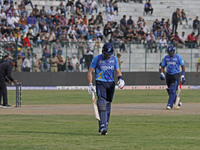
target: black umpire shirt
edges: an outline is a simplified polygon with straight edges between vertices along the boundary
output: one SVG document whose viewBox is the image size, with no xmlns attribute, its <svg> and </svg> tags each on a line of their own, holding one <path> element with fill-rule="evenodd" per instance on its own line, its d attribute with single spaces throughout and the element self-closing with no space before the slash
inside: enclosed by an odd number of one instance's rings
<svg viewBox="0 0 200 150">
<path fill-rule="evenodd" d="M 13 66 L 12 66 L 11 62 L 3 62 L 5 63 L 1 63 L 0 66 L 0 77 L 1 75 L 0 80 L 2 80 L 2 76 L 5 80 L 6 81 L 8 82 L 9 81 L 13 82 L 14 80 L 11 75 L 12 70 Z"/>
</svg>

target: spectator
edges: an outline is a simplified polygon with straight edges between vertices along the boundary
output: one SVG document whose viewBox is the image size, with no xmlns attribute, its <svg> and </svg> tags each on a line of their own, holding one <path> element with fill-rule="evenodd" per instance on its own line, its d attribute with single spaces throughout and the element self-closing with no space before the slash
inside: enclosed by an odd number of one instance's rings
<svg viewBox="0 0 200 150">
<path fill-rule="evenodd" d="M 47 17 L 47 13 L 45 9 L 45 6 L 42 6 L 42 9 L 40 11 L 40 16 L 45 15 L 43 16 Z"/>
<path fill-rule="evenodd" d="M 63 16 L 64 15 L 65 18 L 66 16 L 66 12 L 65 7 L 62 1 L 61 1 L 58 7 L 57 8 L 60 12 Z"/>
<path fill-rule="evenodd" d="M 3 9 L 1 9 L 0 18 L 2 24 L 6 25 L 6 14 Z"/>
<path fill-rule="evenodd" d="M 57 63 L 58 65 L 58 58 L 57 58 L 55 53 L 52 53 L 52 55 L 50 61 L 50 71 L 53 72 L 57 72 L 58 70 Z"/>
<path fill-rule="evenodd" d="M 162 50 L 167 48 L 167 41 L 165 37 L 166 36 L 162 36 L 162 37 L 159 42 L 159 45 L 160 53 L 162 53 Z M 166 51 L 165 50 L 165 52 L 166 52 Z"/>
<path fill-rule="evenodd" d="M 75 44 L 76 41 L 77 43 L 77 40 L 75 35 L 76 34 L 72 32 L 72 29 L 67 36 L 68 41 L 72 44 L 71 45 L 72 47 L 74 43 Z"/>
<path fill-rule="evenodd" d="M 194 37 L 195 33 L 193 31 L 192 33 L 188 35 L 186 42 L 186 46 L 189 48 L 195 48 L 197 41 L 195 39 L 195 35 Z"/>
<path fill-rule="evenodd" d="M 67 68 L 69 72 L 72 72 L 73 70 L 73 68 L 71 64 L 71 60 L 70 60 L 69 56 L 67 56 L 66 61 Z"/>
<path fill-rule="evenodd" d="M 81 16 L 82 15 L 82 11 L 81 13 L 80 8 L 76 8 L 75 15 Z"/>
<path fill-rule="evenodd" d="M 96 14 L 98 12 L 97 3 L 96 4 L 95 0 L 91 0 L 90 5 L 90 9 L 89 10 L 90 16 L 93 12 L 93 10 L 96 10 Z"/>
<path fill-rule="evenodd" d="M 138 39 L 139 37 L 138 41 L 139 39 L 139 43 L 142 43 L 143 40 L 143 45 L 146 41 L 147 37 L 146 38 L 146 34 L 143 29 L 142 27 L 141 29 L 138 33 Z"/>
<path fill-rule="evenodd" d="M 149 35 L 150 34 L 150 30 L 148 26 L 147 27 L 146 22 L 144 22 L 143 25 L 143 29 L 146 35 Z"/>
<path fill-rule="evenodd" d="M 82 21 L 83 23 L 83 18 L 82 20 L 81 15 L 78 15 L 75 20 L 75 23 L 78 23 L 74 26 L 78 25 L 77 26 L 81 24 Z"/>
<path fill-rule="evenodd" d="M 96 21 L 94 17 L 94 15 L 92 15 L 90 19 L 88 21 L 89 28 L 93 28 L 96 23 L 95 21 Z"/>
<path fill-rule="evenodd" d="M 101 39 L 102 42 L 103 38 L 103 34 L 99 25 L 96 30 L 95 28 L 95 33 L 96 37 Z"/>
<path fill-rule="evenodd" d="M 161 37 L 162 33 L 163 35 L 163 30 L 161 26 L 159 21 L 158 20 L 157 18 L 153 25 L 153 31 L 156 39 L 159 39 L 157 38 Z"/>
<path fill-rule="evenodd" d="M 148 49 L 150 49 L 151 54 L 153 51 L 153 49 L 155 49 L 154 53 L 157 53 L 157 45 L 155 39 L 156 38 L 152 35 L 149 35 L 151 39 L 147 41 L 147 45 Z M 152 32 L 151 31 L 151 33 L 152 33 Z"/>
<path fill-rule="evenodd" d="M 26 72 L 30 72 L 31 71 L 32 63 L 32 59 L 30 55 L 30 53 L 27 57 L 26 59 L 25 57 L 25 59 L 22 66 L 23 66 L 23 71 Z"/>
<path fill-rule="evenodd" d="M 37 54 L 34 54 L 33 63 L 33 72 L 40 72 L 39 68 L 40 66 L 40 59 L 37 58 Z"/>
<path fill-rule="evenodd" d="M 115 27 L 117 24 L 117 22 L 115 22 L 114 14 L 112 10 L 107 16 L 107 22 L 109 22 L 112 28 L 116 28 Z"/>
<path fill-rule="evenodd" d="M 137 27 L 139 27 L 139 25 L 144 23 L 144 19 L 140 16 L 139 15 L 137 22 Z"/>
<path fill-rule="evenodd" d="M 123 33 L 119 28 L 120 27 L 116 27 L 116 28 L 113 32 L 112 37 L 115 38 L 115 37 L 119 39 L 121 39 L 122 38 L 124 34 Z"/>
<path fill-rule="evenodd" d="M 120 40 L 116 37 L 114 37 L 112 41 L 113 45 L 114 50 L 115 48 L 115 50 L 114 52 L 116 57 L 117 53 L 119 53 L 120 51 L 120 44 L 121 46 Z"/>
<path fill-rule="evenodd" d="M 121 39 L 120 51 L 121 53 L 123 49 L 123 52 L 128 52 L 126 50 L 124 37 L 121 38 Z"/>
<path fill-rule="evenodd" d="M 25 14 L 26 18 L 28 15 L 28 11 L 27 11 L 23 2 L 23 0 L 22 0 L 20 4 L 19 6 L 18 4 L 18 13 L 20 17 L 22 14 Z"/>
<path fill-rule="evenodd" d="M 61 55 L 58 59 L 58 72 L 64 72 L 66 69 L 66 63 L 65 59 L 63 55 Z"/>
<path fill-rule="evenodd" d="M 101 26 L 104 27 L 104 24 L 102 14 L 100 11 L 99 13 L 96 17 L 95 21 L 97 26 L 99 25 L 103 25 Z"/>
<path fill-rule="evenodd" d="M 84 56 L 85 60 L 85 63 L 87 67 L 88 70 L 89 68 L 93 58 L 93 52 L 89 50 L 91 49 L 87 48 L 87 50 Z"/>
<path fill-rule="evenodd" d="M 80 72 L 80 68 L 81 70 L 80 66 L 81 68 L 79 61 L 76 56 L 77 55 L 73 55 L 71 62 L 72 68 L 73 66 L 73 71 L 76 72 Z"/>
<path fill-rule="evenodd" d="M 96 42 L 96 37 L 94 36 L 93 38 L 88 40 L 88 43 L 87 43 L 90 50 L 90 51 L 94 52 L 95 47 L 96 45 L 95 46 Z"/>
<path fill-rule="evenodd" d="M 54 28 L 53 21 L 51 14 L 49 14 L 48 16 L 47 14 L 46 20 L 45 20 L 49 29 L 50 27 L 52 30 L 53 26 Z"/>
<path fill-rule="evenodd" d="M 88 1 L 89 0 L 85 0 L 83 3 L 84 15 L 85 15 L 89 12 L 90 6 L 90 5 Z"/>
<path fill-rule="evenodd" d="M 46 58 L 45 59 L 45 55 L 43 54 L 41 59 L 40 57 L 40 70 L 41 72 L 45 72 L 49 71 L 49 65 Z"/>
<path fill-rule="evenodd" d="M 200 31 L 200 22 L 198 18 L 200 17 L 196 16 L 196 18 L 193 22 L 193 32 L 195 33 L 197 30 L 199 35 L 200 32 L 199 29 Z"/>
<path fill-rule="evenodd" d="M 44 28 L 44 24 L 46 21 L 45 16 L 43 15 L 39 18 L 38 19 L 38 23 L 40 31 L 45 31 L 43 30 Z"/>
<path fill-rule="evenodd" d="M 74 13 L 75 3 L 74 5 L 74 0 L 69 0 L 67 4 L 66 5 L 66 12 L 68 12 L 68 14 L 73 14 Z"/>
<path fill-rule="evenodd" d="M 47 36 L 48 43 L 49 42 L 55 42 L 56 40 L 56 36 L 53 29 L 50 31 L 48 38 Z M 45 32 L 43 32 L 44 36 L 45 37 L 41 38 L 44 42 L 46 39 Z"/>
<path fill-rule="evenodd" d="M 21 67 L 22 69 L 22 57 L 20 53 L 19 53 L 17 57 L 17 64 L 16 71 L 18 72 L 22 72 Z"/>
<path fill-rule="evenodd" d="M 84 24 L 87 26 L 88 24 L 87 16 L 85 15 L 84 14 L 83 23 Z"/>
<path fill-rule="evenodd" d="M 187 39 L 187 36 L 186 36 L 184 31 L 183 31 L 180 37 L 181 40 L 184 41 L 184 44 Z"/>
<path fill-rule="evenodd" d="M 139 36 L 136 28 L 134 28 L 132 33 L 133 37 L 132 35 L 133 43 L 139 43 Z"/>
<path fill-rule="evenodd" d="M 127 21 L 127 26 L 130 28 L 134 27 L 134 21 L 132 20 L 132 16 L 129 16 L 129 19 Z"/>
<path fill-rule="evenodd" d="M 118 1 L 116 0 L 113 2 L 114 12 L 116 11 L 116 15 L 118 16 Z"/>
<path fill-rule="evenodd" d="M 111 2 L 110 0 L 106 2 L 106 10 L 109 15 L 111 11 L 114 12 L 114 9 L 112 1 Z"/>
<path fill-rule="evenodd" d="M 111 40 L 112 35 L 112 31 L 110 23 L 108 22 L 105 26 L 103 32 L 104 35 L 107 42 Z"/>
<path fill-rule="evenodd" d="M 14 28 L 15 28 L 14 22 L 14 18 L 12 13 L 10 13 L 10 14 L 7 18 L 7 25 L 10 25 L 12 30 Z"/>
<path fill-rule="evenodd" d="M 38 8 L 38 5 L 35 5 L 35 7 L 32 11 L 34 17 L 35 16 L 37 18 L 41 17 L 40 16 L 40 12 Z"/>
<path fill-rule="evenodd" d="M 64 46 L 67 42 L 68 41 L 66 33 L 66 29 L 64 30 L 63 30 L 61 35 L 60 35 L 59 39 L 61 43 L 61 46 L 64 47 Z"/>
<path fill-rule="evenodd" d="M 85 47 L 85 40 L 83 35 L 82 34 L 78 40 L 78 44 L 77 42 L 78 46 L 78 57 L 79 59 L 83 56 Z"/>
<path fill-rule="evenodd" d="M 144 9 L 145 14 L 146 12 L 146 16 L 150 11 L 152 16 L 153 12 L 153 8 L 150 0 L 147 0 L 149 1 L 145 4 Z"/>
<path fill-rule="evenodd" d="M 182 21 L 185 20 L 186 22 L 186 24 L 188 24 L 188 20 L 185 12 L 183 8 L 181 11 L 181 16 L 180 23 L 182 26 Z"/>
<path fill-rule="evenodd" d="M 176 43 L 176 46 L 179 48 L 183 48 L 184 41 L 179 37 L 178 32 L 175 33 L 175 38 L 174 39 Z"/>
<path fill-rule="evenodd" d="M 38 26 L 36 18 L 33 16 L 33 13 L 30 13 L 30 15 L 27 19 L 27 22 L 30 29 L 31 26 L 32 29 L 36 29 L 36 33 L 38 33 Z"/>
<path fill-rule="evenodd" d="M 59 18 L 61 28 L 64 29 L 68 28 L 67 27 L 67 20 L 64 15 L 63 13 L 60 19 Z"/>
<path fill-rule="evenodd" d="M 84 8 L 84 6 L 80 0 L 77 0 L 75 5 L 77 10 L 78 7 L 80 11 L 81 9 L 82 13 L 84 10 L 83 6 Z"/>
<path fill-rule="evenodd" d="M 52 45 L 52 50 L 56 57 L 57 53 L 60 53 L 58 54 L 62 53 L 62 47 L 60 42 L 59 39 L 56 39 L 56 43 L 55 41 Z"/>
<path fill-rule="evenodd" d="M 172 15 L 172 33 L 176 33 L 178 27 L 178 23 L 180 20 L 180 16 L 181 18 L 180 13 L 180 9 L 178 8 L 177 7 L 176 12 L 175 11 Z"/>
<path fill-rule="evenodd" d="M 123 17 L 120 21 L 120 28 L 124 34 L 126 31 L 127 23 L 126 19 L 126 15 L 123 15 Z"/>
<path fill-rule="evenodd" d="M 44 48 L 42 50 L 42 55 L 44 55 L 46 61 L 50 56 L 50 54 L 49 49 L 47 44 L 45 44 Z"/>
<path fill-rule="evenodd" d="M 50 13 L 53 18 L 56 16 L 56 11 L 55 11 L 53 6 L 51 6 L 50 9 L 49 9 L 47 14 L 49 15 Z"/>
<path fill-rule="evenodd" d="M 28 36 L 23 39 L 24 45 L 24 46 L 31 47 L 30 39 L 31 35 L 29 34 L 26 35 Z"/>
</svg>

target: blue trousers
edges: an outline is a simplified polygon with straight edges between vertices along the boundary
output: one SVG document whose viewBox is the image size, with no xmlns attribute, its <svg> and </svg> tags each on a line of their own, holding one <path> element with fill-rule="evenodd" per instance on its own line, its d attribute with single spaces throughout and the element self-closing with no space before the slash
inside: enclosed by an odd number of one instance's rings
<svg viewBox="0 0 200 150">
<path fill-rule="evenodd" d="M 175 101 L 176 97 L 176 90 L 177 92 L 180 76 L 179 72 L 178 74 L 172 74 L 174 75 L 166 74 L 166 79 L 167 85 L 169 89 L 169 97 L 167 106 L 171 106 L 169 107 L 173 108 L 173 105 Z"/>
</svg>

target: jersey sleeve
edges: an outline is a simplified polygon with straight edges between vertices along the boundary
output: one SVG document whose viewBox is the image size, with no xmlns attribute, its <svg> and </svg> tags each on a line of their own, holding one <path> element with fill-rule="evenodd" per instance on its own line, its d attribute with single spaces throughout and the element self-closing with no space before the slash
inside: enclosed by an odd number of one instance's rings
<svg viewBox="0 0 200 150">
<path fill-rule="evenodd" d="M 119 66 L 118 61 L 116 57 L 114 57 L 115 59 L 115 66 L 114 64 L 115 69 L 119 69 Z"/>
<path fill-rule="evenodd" d="M 184 62 L 182 58 L 181 57 L 180 55 L 179 58 L 179 62 L 182 67 L 184 64 Z"/>
<path fill-rule="evenodd" d="M 162 61 L 161 66 L 165 67 L 166 65 L 165 57 L 166 58 L 165 56 L 164 59 Z"/>
<path fill-rule="evenodd" d="M 97 62 L 98 56 L 94 57 L 90 66 L 92 68 L 96 68 L 97 64 Z"/>
</svg>

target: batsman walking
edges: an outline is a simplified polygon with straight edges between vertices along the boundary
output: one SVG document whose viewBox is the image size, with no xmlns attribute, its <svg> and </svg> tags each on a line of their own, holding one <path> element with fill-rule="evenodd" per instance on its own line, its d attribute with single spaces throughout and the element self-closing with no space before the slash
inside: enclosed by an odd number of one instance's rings
<svg viewBox="0 0 200 150">
<path fill-rule="evenodd" d="M 95 91 L 97 93 L 98 101 L 97 99 L 97 104 L 100 118 L 99 125 L 99 131 L 101 135 L 105 135 L 107 134 L 109 121 L 111 109 L 111 102 L 112 102 L 115 90 L 114 73 L 115 69 L 116 70 L 118 78 L 118 83 L 117 83 L 120 89 L 122 89 L 125 85 L 125 83 L 122 77 L 122 74 L 119 68 L 118 62 L 116 56 L 112 55 L 114 51 L 113 47 L 111 43 L 105 43 L 102 49 L 102 54 L 99 55 L 93 58 L 93 59 L 88 72 L 88 80 L 89 84 L 88 91 L 91 96 Z M 93 76 L 92 73 L 95 69 L 96 90 L 92 83 Z"/>
<path fill-rule="evenodd" d="M 167 52 L 169 54 L 165 56 L 162 62 L 161 67 L 160 79 L 162 80 L 166 79 L 165 78 L 164 70 L 166 66 L 166 75 L 167 91 L 169 96 L 168 103 L 166 109 L 170 110 L 173 108 L 173 104 L 175 103 L 177 95 L 176 96 L 176 92 L 178 88 L 179 81 L 181 80 L 182 84 L 185 82 L 185 68 L 184 63 L 181 57 L 177 54 L 175 54 L 175 49 L 173 46 L 169 46 L 168 48 L 167 46 Z M 179 70 L 180 65 L 182 69 L 181 76 L 180 78 L 180 68 Z M 180 101 L 178 105 L 179 107 L 181 106 L 181 102 Z"/>
</svg>

